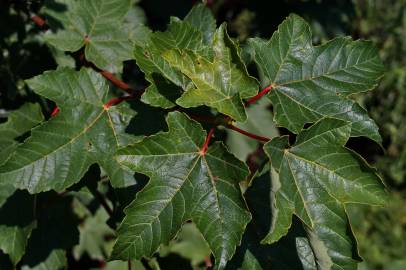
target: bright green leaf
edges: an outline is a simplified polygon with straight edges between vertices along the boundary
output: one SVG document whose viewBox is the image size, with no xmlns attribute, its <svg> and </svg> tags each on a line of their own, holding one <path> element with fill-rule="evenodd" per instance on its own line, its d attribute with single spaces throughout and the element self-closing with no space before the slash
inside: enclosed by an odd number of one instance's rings
<svg viewBox="0 0 406 270">
<path fill-rule="evenodd" d="M 188 14 L 184 19 L 184 21 L 189 23 L 200 31 L 203 35 L 203 40 L 205 45 L 210 46 L 212 43 L 213 38 L 216 28 L 216 22 L 211 10 L 207 6 L 203 4 L 197 4 L 192 8 Z"/>
<path fill-rule="evenodd" d="M 253 96 L 257 93 L 258 87 L 256 80 L 249 76 L 245 66 L 240 57 L 240 50 L 235 46 L 238 46 L 228 37 L 224 23 L 215 33 L 213 42 L 214 50 L 214 59 L 212 60 L 205 56 L 189 50 L 170 50 L 164 54 L 164 58 L 174 67 L 190 78 L 196 88 L 187 90 L 177 101 L 177 104 L 184 107 L 195 107 L 201 105 L 206 105 L 215 108 L 220 112 L 230 116 L 238 121 L 245 121 L 247 117 L 244 109 L 244 105 L 241 99 Z"/>
<path fill-rule="evenodd" d="M 181 21 L 173 16 L 166 32 L 156 32 L 150 35 L 146 45 L 143 46 L 139 45 L 135 46 L 134 54 L 137 64 L 144 73 L 151 86 L 147 88 L 145 93 L 142 97 L 142 101 L 151 105 L 165 108 L 169 108 L 175 106 L 174 102 L 181 92 L 190 88 L 191 81 L 180 72 L 171 66 L 161 55 L 166 51 L 172 49 L 185 49 L 207 53 L 208 47 L 203 46 L 203 37 L 201 32 L 188 23 Z"/>
<path fill-rule="evenodd" d="M 205 156 L 200 151 L 204 143 L 206 134 L 200 125 L 178 112 L 171 112 L 167 118 L 169 132 L 145 138 L 143 141 L 119 152 L 118 159 L 122 164 L 138 172 L 148 175 L 151 179 L 144 189 L 137 194 L 136 198 L 125 210 L 126 216 L 118 230 L 118 238 L 112 254 L 112 259 L 136 259 L 153 254 L 162 243 L 168 243 L 177 233 L 185 221 L 192 220 L 200 231 L 207 242 L 216 260 L 217 267 L 222 269 L 234 253 L 236 247 L 240 242 L 242 234 L 251 217 L 247 210 L 238 185 L 248 174 L 246 166 L 226 151 L 223 145 L 217 143 L 209 147 Z"/>
<path fill-rule="evenodd" d="M 364 109 L 354 101 L 350 99 L 348 95 L 374 89 L 383 74 L 384 68 L 377 51 L 371 42 L 359 40 L 354 42 L 349 38 L 337 38 L 323 45 L 313 47 L 310 27 L 303 19 L 296 15 L 290 15 L 280 26 L 268 42 L 258 38 L 249 40 L 254 60 L 257 65 L 263 85 L 274 85 L 270 95 L 274 108 L 276 123 L 296 133 L 300 132 L 305 123 L 315 122 L 326 116 L 338 118 L 352 123 L 351 136 L 365 136 L 380 143 L 381 139 L 377 126 Z"/>
</svg>

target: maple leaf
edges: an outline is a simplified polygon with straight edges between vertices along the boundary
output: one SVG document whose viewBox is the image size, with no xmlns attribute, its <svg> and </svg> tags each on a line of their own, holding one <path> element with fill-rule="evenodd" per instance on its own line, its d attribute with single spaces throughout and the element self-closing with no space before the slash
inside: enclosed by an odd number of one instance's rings
<svg viewBox="0 0 406 270">
<path fill-rule="evenodd" d="M 164 53 L 164 57 L 172 66 L 177 68 L 184 74 L 191 79 L 195 87 L 186 91 L 176 102 L 178 104 L 183 107 L 195 107 L 201 105 L 206 105 L 215 108 L 220 112 L 230 116 L 238 121 L 245 121 L 247 117 L 245 111 L 242 99 L 253 96 L 257 93 L 258 87 L 257 82 L 253 77 L 249 76 L 244 63 L 242 62 L 239 49 L 235 43 L 230 39 L 226 31 L 226 25 L 224 24 L 215 32 L 213 44 L 214 59 L 209 58 L 196 52 L 188 50 L 171 50 Z"/>
<path fill-rule="evenodd" d="M 17 110 L 10 112 L 7 122 L 0 124 L 0 164 L 2 164 L 7 160 L 18 145 L 18 141 L 15 140 L 19 137 L 22 136 L 44 120 L 41 110 L 40 106 L 37 104 L 26 103 L 28 104 L 25 104 Z M 0 182 L 0 207 L 6 202 L 7 198 L 11 196 L 15 192 L 15 187 L 10 184 Z"/>
<path fill-rule="evenodd" d="M 337 38 L 320 46 L 313 47 L 310 27 L 303 19 L 296 15 L 290 15 L 280 26 L 269 41 L 256 38 L 248 40 L 254 61 L 257 65 L 263 85 L 272 85 L 270 96 L 273 105 L 277 124 L 297 133 L 302 129 L 305 123 L 312 123 L 326 116 L 338 118 L 352 123 L 351 136 L 366 136 L 381 144 L 381 138 L 378 131 L 378 127 L 363 108 L 348 97 L 352 94 L 370 90 L 377 86 L 378 81 L 382 77 L 384 69 L 377 50 L 369 41 L 353 41 L 347 37 Z"/>
<path fill-rule="evenodd" d="M 13 154 L 0 168 L 0 183 L 10 184 L 17 188 L 26 189 L 31 193 L 35 193 L 53 189 L 57 191 L 61 191 L 80 180 L 91 164 L 97 163 L 108 173 L 113 186 L 126 186 L 134 183 L 134 179 L 131 173 L 122 169 L 112 157 L 118 147 L 127 145 L 131 140 L 124 131 L 135 112 L 124 106 L 119 106 L 107 108 L 103 106 L 108 94 L 108 85 L 105 79 L 97 72 L 84 68 L 78 71 L 68 68 L 61 68 L 55 71 L 46 72 L 27 81 L 28 85 L 38 94 L 55 101 L 60 111 L 57 116 L 31 130 L 31 136 L 22 144 L 18 146 Z"/>
<path fill-rule="evenodd" d="M 264 146 L 264 150 L 270 157 L 272 168 L 272 180 L 271 201 L 273 219 L 269 234 L 264 238 L 263 243 L 274 243 L 286 234 L 291 224 L 293 214 L 299 217 L 308 229 L 309 240 L 316 258 L 317 264 L 323 269 L 356 269 L 356 262 L 352 257 L 353 245 L 351 232 L 348 231 L 348 219 L 345 208 L 345 204 L 354 203 L 377 205 L 383 205 L 388 199 L 380 178 L 372 168 L 357 154 L 344 146 L 351 134 L 352 124 L 338 119 L 327 118 L 321 120 L 303 132 L 299 133 L 295 144 L 290 148 L 287 136 L 277 137 L 273 139 Z"/>
<path fill-rule="evenodd" d="M 179 112 L 168 113 L 167 121 L 170 132 L 154 135 L 119 152 L 117 157 L 121 164 L 150 177 L 150 181 L 143 190 L 136 194 L 136 198 L 125 210 L 126 215 L 118 230 L 118 238 L 113 250 L 111 258 L 126 260 L 139 258 L 152 255 L 157 249 L 161 243 L 166 243 L 174 237 L 181 227 L 188 219 L 193 221 L 207 242 L 216 260 L 217 267 L 222 269 L 232 256 L 251 217 L 242 198 L 239 183 L 249 174 L 246 166 L 229 153 L 222 144 L 216 143 L 208 148 L 206 154 L 202 153 L 201 148 L 205 141 L 205 133 L 200 125 Z"/>
<path fill-rule="evenodd" d="M 215 21 L 211 12 L 208 8 L 201 4 L 199 4 L 192 9 L 183 21 L 171 16 L 170 24 L 165 32 L 156 32 L 149 35 L 145 44 L 139 44 L 135 46 L 134 55 L 137 64 L 144 73 L 147 79 L 151 84 L 146 90 L 142 97 L 142 101 L 153 106 L 168 108 L 176 106 L 175 100 L 180 96 L 182 91 L 185 91 L 191 87 L 191 81 L 179 71 L 171 66 L 162 56 L 165 51 L 172 49 L 186 49 L 198 52 L 207 55 L 212 54 L 212 37 L 215 30 Z M 205 22 L 201 24 L 203 18 Z"/>
<path fill-rule="evenodd" d="M 46 33 L 45 38 L 48 43 L 60 50 L 74 52 L 85 46 L 84 54 L 87 60 L 95 64 L 98 68 L 112 72 L 116 72 L 122 69 L 122 61 L 131 59 L 131 55 L 133 43 L 130 39 L 131 34 L 127 27 L 123 27 L 123 21 L 130 8 L 131 0 L 82 0 L 74 1 L 58 0 L 57 7 L 53 8 L 54 2 L 49 3 L 44 12 L 50 17 L 52 31 Z"/>
</svg>

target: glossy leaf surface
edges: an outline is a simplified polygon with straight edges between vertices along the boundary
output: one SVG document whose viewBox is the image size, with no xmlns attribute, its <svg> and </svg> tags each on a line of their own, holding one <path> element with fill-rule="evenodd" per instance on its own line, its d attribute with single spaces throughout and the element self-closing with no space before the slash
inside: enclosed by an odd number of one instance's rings
<svg viewBox="0 0 406 270">
<path fill-rule="evenodd" d="M 242 198 L 238 183 L 246 177 L 248 173 L 245 165 L 230 154 L 226 150 L 221 144 L 216 143 L 208 149 L 205 155 L 200 152 L 205 140 L 205 132 L 199 124 L 189 119 L 181 113 L 169 113 L 167 120 L 169 128 L 169 133 L 162 133 L 149 137 L 138 143 L 119 152 L 118 159 L 121 164 L 150 177 L 150 181 L 142 191 L 137 194 L 136 198 L 125 210 L 126 216 L 118 230 L 118 238 L 111 258 L 126 260 L 139 258 L 152 255 L 157 249 L 161 243 L 166 243 L 174 237 L 184 222 L 188 220 L 193 221 L 207 242 L 216 260 L 217 268 L 223 268 L 234 253 L 236 246 L 240 243 L 242 234 L 251 217 Z"/>
<path fill-rule="evenodd" d="M 120 71 L 122 66 L 122 61 L 131 59 L 132 43 L 130 39 L 130 32 L 123 25 L 124 17 L 130 9 L 131 0 L 80 0 L 76 1 L 51 1 L 45 12 L 51 19 L 55 21 L 52 31 L 46 34 L 46 41 L 60 50 L 73 52 L 77 51 L 84 46 L 86 59 L 95 64 L 98 68 L 108 70 L 112 72 Z M 56 9 L 52 9 L 52 5 L 56 5 Z M 62 9 L 65 12 L 57 12 Z"/>
<path fill-rule="evenodd" d="M 272 188 L 271 192 L 273 220 L 270 232 L 264 239 L 263 243 L 272 243 L 277 241 L 286 234 L 291 223 L 293 213 L 300 218 L 307 228 L 310 244 L 315 254 L 317 265 L 321 269 L 356 269 L 356 261 L 352 258 L 353 240 L 351 232 L 347 230 L 349 226 L 344 204 L 353 203 L 380 205 L 385 204 L 386 196 L 381 180 L 374 170 L 368 166 L 362 158 L 352 151 L 344 147 L 351 134 L 351 124 L 338 119 L 327 118 L 320 121 L 308 129 L 299 134 L 295 144 L 290 148 L 287 136 L 274 138 L 264 146 L 264 150 L 269 156 L 272 162 Z"/>
<path fill-rule="evenodd" d="M 124 130 L 134 113 L 123 106 L 106 108 L 103 103 L 107 101 L 108 86 L 104 78 L 97 73 L 89 69 L 83 69 L 79 72 L 68 68 L 62 68 L 55 71 L 50 71 L 27 81 L 29 85 L 37 93 L 56 102 L 60 110 L 58 115 L 33 130 L 30 137 L 22 144 L 18 146 L 13 156 L 4 164 L 0 168 L 0 183 L 12 184 L 17 188 L 28 189 L 31 193 L 35 193 L 52 189 L 60 191 L 79 181 L 91 164 L 98 162 L 108 174 L 114 186 L 124 186 L 135 183 L 132 174 L 121 169 L 117 162 L 112 157 L 118 147 L 128 143 L 128 134 L 124 134 Z"/>
<path fill-rule="evenodd" d="M 296 15 L 290 15 L 280 26 L 269 41 L 256 38 L 250 40 L 249 44 L 252 49 L 253 58 L 261 75 L 262 84 L 266 86 L 272 84 L 273 88 L 270 95 L 274 107 L 275 119 L 278 125 L 285 127 L 295 133 L 299 133 L 305 123 L 312 123 L 326 116 L 338 118 L 352 123 L 351 136 L 365 136 L 380 143 L 381 139 L 377 126 L 364 109 L 354 101 L 350 99 L 350 95 L 361 92 L 371 90 L 376 86 L 383 74 L 384 68 L 377 51 L 371 42 L 360 40 L 354 41 L 346 37 L 334 39 L 320 46 L 313 46 L 310 27 L 303 19 Z"/>
</svg>

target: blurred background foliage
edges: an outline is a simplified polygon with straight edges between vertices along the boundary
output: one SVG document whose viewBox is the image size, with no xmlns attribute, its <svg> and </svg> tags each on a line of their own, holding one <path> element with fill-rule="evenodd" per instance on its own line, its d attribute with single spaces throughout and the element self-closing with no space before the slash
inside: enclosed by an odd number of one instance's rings
<svg viewBox="0 0 406 270">
<path fill-rule="evenodd" d="M 349 35 L 356 39 L 370 39 L 375 43 L 387 68 L 386 74 L 378 88 L 370 93 L 356 97 L 370 113 L 378 124 L 383 138 L 383 148 L 364 138 L 355 138 L 348 143 L 378 169 L 392 194 L 392 199 L 387 208 L 357 207 L 348 207 L 354 231 L 359 241 L 360 254 L 366 260 L 360 265 L 360 270 L 397 270 L 406 269 L 406 97 L 406 0 L 281 0 L 277 1 L 257 0 L 206 0 L 219 22 L 227 21 L 230 34 L 243 43 L 249 37 L 258 36 L 269 38 L 283 19 L 290 13 L 297 13 L 310 22 L 313 32 L 313 42 L 318 44 L 337 36 Z M 27 101 L 40 103 L 46 116 L 52 111 L 52 104 L 34 94 L 26 87 L 24 80 L 60 65 L 74 66 L 74 61 L 70 56 L 50 49 L 43 42 L 39 28 L 30 21 L 31 15 L 41 13 L 44 0 L 0 0 L 0 123 L 5 122 L 9 112 L 18 108 Z M 80 223 L 78 244 L 60 262 L 62 270 L 67 263 L 70 269 L 127 269 L 127 263 L 113 262 L 104 262 L 110 251 L 114 240 L 111 219 L 104 209 L 96 206 L 93 196 L 94 190 L 84 187 L 72 188 L 74 212 Z M 176 239 L 161 249 L 157 257 L 147 262 L 131 262 L 135 269 L 204 269 L 210 265 L 210 251 L 193 224 L 186 224 Z M 154 30 L 164 30 L 171 16 L 183 17 L 197 0 L 141 0 L 133 2 L 134 8 L 127 18 L 139 24 L 144 24 Z M 223 132 L 229 147 L 239 158 L 247 160 L 250 165 L 261 162 L 261 154 L 256 143 L 236 134 Z M 272 136 L 286 131 L 276 129 L 270 121 L 262 116 L 271 113 L 270 104 L 263 101 L 250 109 L 249 113 L 262 121 L 237 124 L 257 134 Z M 139 189 L 117 191 L 113 194 L 101 179 L 96 189 L 106 196 L 111 204 L 123 208 L 131 198 L 130 194 Z M 136 67 L 133 61 L 127 61 L 121 77 L 138 89 L 145 85 L 142 74 Z M 22 265 L 22 269 L 46 269 L 46 261 L 40 265 Z M 57 260 L 64 251 L 56 250 L 46 260 Z M 6 269 L 7 262 L 0 253 L 0 269 Z M 250 253 L 245 253 L 245 258 L 250 259 Z M 155 109 L 146 107 L 147 112 Z"/>
</svg>

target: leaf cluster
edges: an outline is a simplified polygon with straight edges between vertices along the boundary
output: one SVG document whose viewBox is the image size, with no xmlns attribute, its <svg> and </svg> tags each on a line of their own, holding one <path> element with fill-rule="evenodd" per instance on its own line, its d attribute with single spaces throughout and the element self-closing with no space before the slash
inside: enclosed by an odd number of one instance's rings
<svg viewBox="0 0 406 270">
<path fill-rule="evenodd" d="M 66 250 L 75 247 L 75 256 L 80 257 L 87 253 L 94 258 L 124 261 L 147 268 L 158 267 L 156 252 L 164 254 L 166 248 L 190 259 L 195 268 L 203 261 L 217 269 L 266 269 L 270 267 L 314 269 L 356 269 L 359 259 L 347 212 L 348 204 L 384 205 L 388 196 L 376 171 L 358 154 L 345 145 L 351 137 L 367 137 L 379 145 L 382 141 L 376 124 L 352 96 L 376 88 L 384 70 L 376 49 L 369 41 L 337 38 L 318 46 L 313 46 L 310 25 L 293 13 L 283 21 L 270 39 L 251 38 L 242 44 L 230 37 L 225 23 L 218 26 L 210 10 L 203 4 L 196 4 L 183 20 L 172 17 L 166 31 L 153 31 L 141 22 L 135 1 L 109 0 L 46 1 L 42 11 L 49 28 L 41 36 L 41 41 L 53 51 L 58 67 L 23 81 L 26 86 L 44 101 L 54 104 L 55 109 L 42 112 L 38 104 L 26 104 L 10 114 L 7 122 L 1 124 L 0 191 L 0 263 L 31 269 L 60 269 L 66 267 Z M 224 127 L 261 141 L 254 153 L 235 153 L 248 161 L 239 160 L 225 143 Z M 149 85 L 144 92 L 118 79 L 125 60 L 134 60 Z M 257 135 L 238 128 L 255 126 L 263 134 Z M 94 231 L 91 226 L 99 220 L 107 224 Z M 278 136 L 277 128 L 284 128 L 289 135 Z M 252 105 L 261 96 L 267 105 Z M 188 252 L 188 245 L 196 246 L 196 254 Z M 184 241 L 176 244 L 183 236 L 196 245 Z M 119 87 L 128 93 L 118 97 Z M 255 66 L 257 72 L 252 72 L 247 65 Z M 114 240 L 101 241 L 108 236 Z"/>
</svg>

